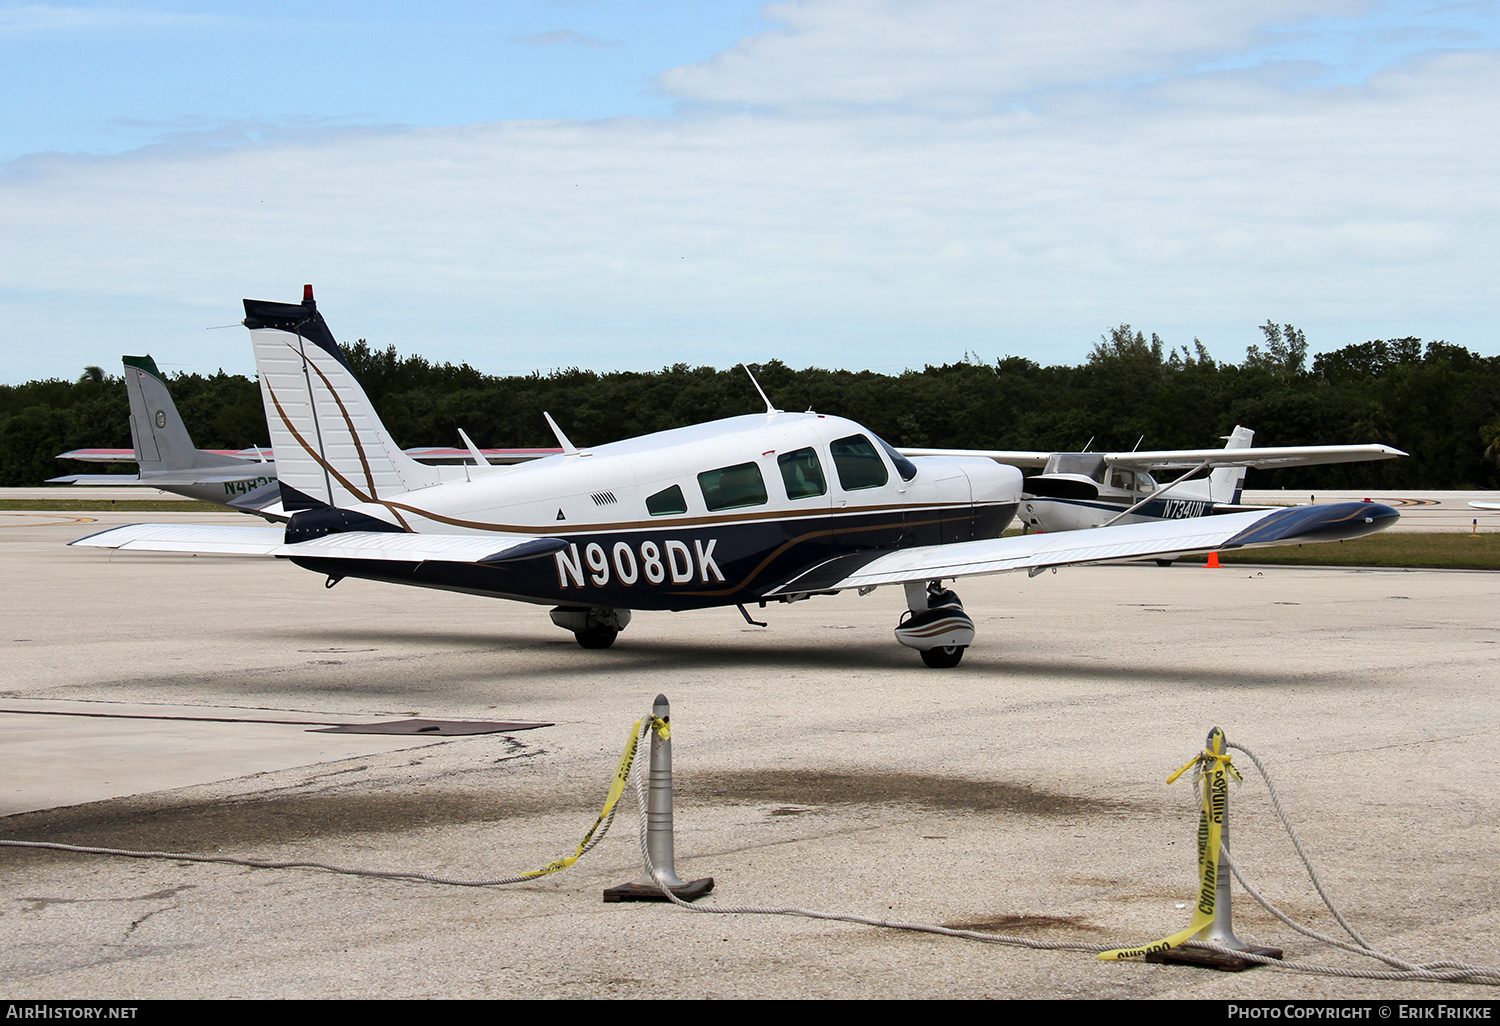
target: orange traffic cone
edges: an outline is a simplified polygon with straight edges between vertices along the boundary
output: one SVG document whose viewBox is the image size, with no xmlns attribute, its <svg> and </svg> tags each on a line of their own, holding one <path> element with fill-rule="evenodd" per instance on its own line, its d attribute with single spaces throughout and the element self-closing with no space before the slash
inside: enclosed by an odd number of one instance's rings
<svg viewBox="0 0 1500 1026">
<path fill-rule="evenodd" d="M 1221 568 L 1218 553 L 1215 551 L 1209 554 L 1205 567 L 1210 569 L 1217 568 Z"/>
</svg>

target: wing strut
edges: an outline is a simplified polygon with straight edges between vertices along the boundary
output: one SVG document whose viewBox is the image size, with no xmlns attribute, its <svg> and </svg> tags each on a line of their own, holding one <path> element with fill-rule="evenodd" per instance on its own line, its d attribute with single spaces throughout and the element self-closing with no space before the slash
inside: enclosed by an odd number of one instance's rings
<svg viewBox="0 0 1500 1026">
<path fill-rule="evenodd" d="M 1167 484 L 1159 487 L 1144 498 L 1121 513 L 1112 518 L 1101 526 L 1108 527 L 1139 509 L 1157 497 L 1184 480 L 1210 466 L 1213 461 L 1206 461 L 1192 468 L 1178 478 Z"/>
</svg>

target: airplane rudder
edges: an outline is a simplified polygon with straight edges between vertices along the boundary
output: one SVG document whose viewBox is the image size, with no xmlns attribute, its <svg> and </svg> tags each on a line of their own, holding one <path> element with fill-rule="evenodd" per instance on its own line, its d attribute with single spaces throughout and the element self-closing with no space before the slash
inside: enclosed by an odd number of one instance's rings
<svg viewBox="0 0 1500 1026">
<path fill-rule="evenodd" d="M 371 501 L 440 482 L 437 470 L 409 459 L 394 442 L 317 307 L 308 286 L 299 305 L 245 299 L 245 325 L 251 332 L 266 414 L 281 480 L 297 491 L 332 506 Z"/>
<path fill-rule="evenodd" d="M 137 448 L 137 455 L 145 471 L 162 471 L 188 469 L 194 466 L 196 449 L 168 389 L 163 376 L 150 356 L 122 356 L 125 380 L 130 401 L 133 439 Z"/>
</svg>

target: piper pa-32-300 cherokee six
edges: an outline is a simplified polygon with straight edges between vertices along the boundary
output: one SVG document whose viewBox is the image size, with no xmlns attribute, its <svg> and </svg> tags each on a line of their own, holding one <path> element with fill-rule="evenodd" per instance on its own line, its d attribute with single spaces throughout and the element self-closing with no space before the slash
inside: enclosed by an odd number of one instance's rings
<svg viewBox="0 0 1500 1026">
<path fill-rule="evenodd" d="M 315 305 L 310 285 L 301 304 L 244 302 L 288 520 L 284 528 L 143 524 L 110 529 L 72 543 L 113 549 L 277 555 L 336 581 L 352 577 L 468 592 L 553 606 L 552 619 L 590 649 L 608 647 L 636 610 L 688 610 L 745 605 L 902 584 L 908 605 L 895 635 L 933 667 L 955 667 L 974 637 L 974 625 L 945 581 L 972 575 L 1159 557 L 1263 545 L 1349 539 L 1383 529 L 1399 518 L 1387 505 L 1356 502 L 1118 526 L 1055 534 L 999 537 L 1015 516 L 1024 489 L 1021 471 L 981 456 L 906 457 L 858 424 L 832 415 L 767 411 L 580 449 L 558 432 L 563 453 L 454 481 L 404 455 L 381 423 Z"/>
</svg>

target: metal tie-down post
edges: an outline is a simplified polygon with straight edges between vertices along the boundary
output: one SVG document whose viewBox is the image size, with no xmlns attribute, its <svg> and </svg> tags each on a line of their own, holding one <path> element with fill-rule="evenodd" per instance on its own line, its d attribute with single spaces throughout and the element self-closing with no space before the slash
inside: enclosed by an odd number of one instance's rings
<svg viewBox="0 0 1500 1026">
<path fill-rule="evenodd" d="M 1284 957 L 1282 949 L 1244 943 L 1233 932 L 1231 900 L 1231 874 L 1221 863 L 1216 866 L 1214 915 L 1211 923 L 1192 936 L 1191 940 L 1215 944 L 1223 947 L 1277 959 Z M 1185 947 L 1178 947 L 1146 955 L 1146 961 L 1207 966 L 1228 971 L 1238 971 L 1255 967 L 1259 964 L 1216 951 Z M 1225 736 L 1222 728 L 1216 726 L 1210 730 L 1205 743 L 1206 752 L 1223 756 Z M 1220 829 L 1220 849 L 1229 849 L 1230 831 L 1229 803 L 1225 798 Z M 1200 831 L 1200 844 L 1207 844 L 1206 822 Z"/>
<path fill-rule="evenodd" d="M 671 738 L 662 737 L 654 727 L 649 731 L 650 745 L 647 808 L 647 852 L 663 883 L 681 900 L 690 901 L 711 891 L 714 883 L 712 877 L 684 882 L 675 873 L 674 854 Z M 634 881 L 606 889 L 602 899 L 607 902 L 668 900 L 648 869 Z M 665 695 L 657 695 L 652 715 L 670 726 L 670 707 Z"/>
</svg>

